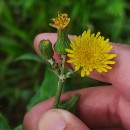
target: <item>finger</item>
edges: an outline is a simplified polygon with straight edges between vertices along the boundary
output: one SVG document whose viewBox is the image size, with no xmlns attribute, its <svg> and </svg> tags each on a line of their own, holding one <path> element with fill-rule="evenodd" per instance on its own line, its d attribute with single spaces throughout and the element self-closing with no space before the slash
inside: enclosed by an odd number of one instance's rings
<svg viewBox="0 0 130 130">
<path fill-rule="evenodd" d="M 118 106 L 120 94 L 112 87 L 108 87 L 107 86 L 103 87 L 95 87 L 86 89 L 82 89 L 74 92 L 71 92 L 64 94 L 63 93 L 62 100 L 66 100 L 76 93 L 80 93 L 81 95 L 80 102 L 79 100 L 78 107 L 78 117 L 90 128 L 97 128 L 114 127 L 120 127 L 121 124 L 120 119 L 120 114 L 118 110 Z M 44 112 L 51 108 L 53 100 L 54 99 L 50 99 L 35 106 L 35 107 L 31 109 L 31 111 L 27 113 L 24 119 L 24 123 L 26 128 L 29 128 L 26 130 L 32 129 L 30 130 L 35 130 L 39 120 Z M 126 111 L 125 111 L 126 113 L 128 112 Z M 125 120 L 124 118 L 123 120 Z M 128 115 L 129 117 L 129 114 Z"/>
<path fill-rule="evenodd" d="M 44 114 L 42 113 L 44 113 L 48 110 L 52 108 L 52 104 L 53 100 L 52 98 L 50 99 L 40 103 L 35 106 L 28 112 L 26 114 L 23 121 L 24 126 L 25 130 L 37 130 L 38 123 L 40 118 L 42 117 L 40 116 Z"/>
<path fill-rule="evenodd" d="M 130 66 L 129 68 L 130 62 L 130 58 L 128 57 L 130 54 L 130 46 L 128 45 L 121 44 L 117 44 L 111 43 L 113 46 L 112 53 L 118 54 L 117 55 L 116 59 L 115 57 L 116 64 L 112 66 L 114 68 L 106 73 L 105 72 L 101 74 L 100 74 L 96 72 L 95 71 L 91 73 L 90 77 L 95 79 L 100 80 L 102 81 L 111 83 L 114 87 L 118 88 L 121 93 L 130 101 L 130 79 L 129 81 L 130 73 Z M 49 39 L 52 43 L 53 45 L 56 40 L 56 34 L 54 33 L 42 33 L 44 34 L 40 34 L 35 38 L 34 42 L 34 46 L 37 53 L 40 54 L 40 52 L 38 46 L 39 42 L 43 39 Z M 58 57 L 55 53 L 55 59 L 59 61 Z M 73 37 L 71 36 L 70 36 L 71 38 Z"/>
<path fill-rule="evenodd" d="M 54 44 L 56 41 L 57 37 L 56 33 L 42 33 L 44 34 L 39 34 L 34 40 L 34 47 L 36 51 L 40 56 L 41 54 L 39 48 L 39 42 L 44 39 L 46 39 L 47 41 L 47 39 L 51 41 L 53 47 L 54 45 Z M 52 57 L 58 62 L 56 63 L 60 63 L 60 59 L 58 54 L 54 52 L 54 56 Z M 72 40 L 72 37 L 73 36 L 69 36 L 69 39 L 71 37 Z"/>
<path fill-rule="evenodd" d="M 39 42 L 44 39 L 49 39 L 51 41 L 52 45 L 53 46 L 56 41 L 57 37 L 57 34 L 55 33 L 43 33 L 38 35 L 37 35 L 34 40 L 34 47 L 37 53 L 40 55 L 40 51 L 38 45 L 39 47 Z M 72 39 L 73 38 L 70 34 L 69 37 L 70 38 Z"/>
<path fill-rule="evenodd" d="M 95 130 L 124 130 L 124 128 L 100 128 L 102 129 L 98 128 L 96 129 L 92 129 Z"/>
<path fill-rule="evenodd" d="M 38 130 L 81 130 L 79 129 L 84 130 L 89 130 L 89 128 L 80 120 L 75 116 L 67 111 L 59 109 L 52 109 L 48 111 L 42 115 L 39 121 L 38 126 Z"/>
<path fill-rule="evenodd" d="M 111 70 L 106 73 L 98 74 L 100 73 L 92 72 L 90 76 L 91 77 L 95 79 L 98 79 L 102 81 L 111 83 L 114 87 L 116 87 L 125 98 L 129 101 L 130 101 L 130 79 L 129 81 L 130 73 L 130 68 L 129 66 L 130 62 L 130 58 L 127 56 L 130 55 L 130 47 L 129 45 L 119 44 L 112 43 L 113 46 L 112 53 L 118 54 L 117 55 L 116 59 L 115 57 L 116 64 L 111 67 L 113 67 L 112 70 Z"/>
<path fill-rule="evenodd" d="M 56 34 L 54 33 L 42 33 L 44 34 L 39 34 L 34 40 L 34 47 L 36 51 L 38 54 L 39 55 L 41 55 L 39 48 L 39 42 L 44 39 L 47 40 L 47 39 L 51 41 L 52 45 L 53 46 L 57 38 Z M 58 62 L 56 63 L 60 63 L 60 59 L 57 53 L 54 52 L 54 56 L 52 57 Z"/>
<path fill-rule="evenodd" d="M 55 40 L 56 42 L 57 37 L 56 33 L 43 33 L 38 35 L 37 35 L 35 39 L 34 40 L 34 47 L 36 51 L 39 55 L 41 54 L 39 48 L 39 42 L 44 39 L 49 39 L 54 46 Z"/>
<path fill-rule="evenodd" d="M 121 123 L 120 121 L 119 114 L 117 111 L 118 99 L 119 101 L 120 94 L 116 89 L 111 86 L 106 86 L 104 87 L 95 87 L 87 89 L 83 89 L 68 93 L 68 94 L 73 95 L 76 93 L 80 93 L 81 95 L 80 100 L 78 106 L 78 116 L 88 127 L 92 129 L 95 128 L 111 128 L 115 127 L 116 128 L 121 127 Z M 64 95 L 67 96 L 69 97 L 69 95 Z"/>
</svg>

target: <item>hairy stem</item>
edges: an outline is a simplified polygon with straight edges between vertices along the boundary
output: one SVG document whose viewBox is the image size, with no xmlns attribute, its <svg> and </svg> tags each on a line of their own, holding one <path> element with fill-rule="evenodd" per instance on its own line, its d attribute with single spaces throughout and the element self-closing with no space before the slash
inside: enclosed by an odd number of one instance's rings
<svg viewBox="0 0 130 130">
<path fill-rule="evenodd" d="M 65 55 L 61 55 L 62 60 L 61 65 L 61 69 L 60 73 L 59 78 L 57 89 L 54 101 L 53 108 L 58 108 L 59 104 L 62 91 L 63 87 L 63 85 L 65 78 L 64 74 L 65 66 L 65 60 L 66 56 Z"/>
<path fill-rule="evenodd" d="M 62 92 L 63 84 L 63 80 L 59 79 L 56 93 L 54 101 L 53 108 L 58 108 L 61 94 Z"/>
<path fill-rule="evenodd" d="M 62 60 L 61 65 L 61 75 L 64 75 L 65 65 L 66 55 L 61 55 Z"/>
</svg>

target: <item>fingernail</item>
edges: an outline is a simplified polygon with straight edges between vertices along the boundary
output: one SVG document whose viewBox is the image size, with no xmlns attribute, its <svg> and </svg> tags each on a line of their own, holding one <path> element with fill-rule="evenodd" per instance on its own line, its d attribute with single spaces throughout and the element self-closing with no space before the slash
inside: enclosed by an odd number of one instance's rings
<svg viewBox="0 0 130 130">
<path fill-rule="evenodd" d="M 41 118 L 38 125 L 38 130 L 64 130 L 66 126 L 66 122 L 63 116 L 60 111 L 53 109 L 48 111 L 47 111 Z"/>
</svg>

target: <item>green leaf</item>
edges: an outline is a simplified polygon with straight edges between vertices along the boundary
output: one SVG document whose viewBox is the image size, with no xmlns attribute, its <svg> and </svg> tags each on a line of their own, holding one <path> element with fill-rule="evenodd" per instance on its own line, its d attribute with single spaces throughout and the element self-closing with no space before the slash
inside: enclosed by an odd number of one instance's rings
<svg viewBox="0 0 130 130">
<path fill-rule="evenodd" d="M 23 125 L 21 124 L 17 126 L 14 130 L 24 130 Z"/>
<path fill-rule="evenodd" d="M 80 4 L 78 2 L 76 5 L 75 3 L 73 7 L 70 15 L 71 19 L 75 19 L 76 18 L 78 13 L 80 9 Z"/>
<path fill-rule="evenodd" d="M 3 1 L 0 1 L 0 16 L 2 12 L 3 14 L 5 4 L 4 3 Z"/>
<path fill-rule="evenodd" d="M 117 16 L 122 17 L 124 14 L 125 9 L 124 11 L 125 7 L 125 2 L 122 0 L 114 1 L 112 0 L 112 2 L 109 2 L 112 4 L 108 4 L 105 11 L 109 14 L 113 16 Z"/>
<path fill-rule="evenodd" d="M 5 117 L 4 117 L 2 113 L 0 113 L 0 130 L 11 130 L 11 129 L 8 124 L 8 122 Z"/>
<path fill-rule="evenodd" d="M 96 1 L 95 2 L 96 6 L 98 7 L 103 5 L 107 2 L 104 0 L 98 0 Z"/>
<path fill-rule="evenodd" d="M 69 99 L 69 100 L 64 102 L 60 102 L 59 107 L 61 109 L 67 110 L 68 111 L 74 114 L 76 114 L 76 109 L 80 98 L 80 94 L 75 94 L 74 96 Z"/>
<path fill-rule="evenodd" d="M 9 7 L 5 1 L 2 3 L 0 0 L 1 3 L 0 4 L 4 5 L 3 6 L 2 8 L 3 8 L 2 12 L 4 17 L 1 17 L 5 19 L 0 21 L 2 22 L 3 21 L 9 23 L 7 24 L 14 23 L 14 20 L 12 16 L 12 12 L 10 7 Z"/>
<path fill-rule="evenodd" d="M 39 56 L 35 54 L 31 53 L 26 53 L 28 54 L 24 54 L 15 59 L 15 61 L 26 60 L 31 60 L 36 61 L 42 63 L 43 62 L 47 62 L 45 61 Z"/>
<path fill-rule="evenodd" d="M 27 111 L 28 110 L 38 103 L 47 99 L 55 95 L 58 81 L 58 77 L 54 74 L 55 73 L 50 70 L 48 69 L 47 68 L 44 76 L 45 77 L 42 83 L 40 88 L 36 91 L 36 93 L 32 98 L 30 102 L 27 107 Z"/>
<path fill-rule="evenodd" d="M 89 87 L 96 86 L 106 85 L 107 83 L 102 82 L 92 79 L 88 77 L 82 77 L 78 74 L 76 73 L 72 75 L 71 78 L 66 79 L 65 81 L 64 88 L 64 92 L 66 92 L 80 89 Z"/>
<path fill-rule="evenodd" d="M 30 33 L 27 33 L 25 30 L 21 29 L 15 25 L 11 24 L 9 25 L 8 23 L 2 22 L 2 25 L 6 28 L 8 32 L 10 32 L 14 35 L 18 37 L 22 40 L 26 42 L 24 43 L 30 43 Z"/>
<path fill-rule="evenodd" d="M 58 78 L 55 74 L 55 73 L 48 69 L 46 69 L 45 78 L 41 86 L 40 91 L 42 96 L 44 100 L 49 98 L 55 95 L 58 81 Z"/>
<path fill-rule="evenodd" d="M 20 45 L 22 44 L 20 44 L 15 40 L 10 37 L 3 35 L 1 35 L 0 38 L 0 47 L 1 45 L 0 50 L 1 51 L 8 54 L 8 56 L 16 56 L 22 54 L 23 52 L 24 51 L 22 46 Z"/>
</svg>

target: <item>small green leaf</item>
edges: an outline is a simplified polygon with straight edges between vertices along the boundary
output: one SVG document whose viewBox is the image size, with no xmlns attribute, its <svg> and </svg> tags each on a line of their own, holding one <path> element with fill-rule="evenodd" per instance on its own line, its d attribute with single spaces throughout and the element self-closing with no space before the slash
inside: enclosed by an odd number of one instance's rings
<svg viewBox="0 0 130 130">
<path fill-rule="evenodd" d="M 80 98 L 80 94 L 75 94 L 75 95 L 68 100 L 69 101 L 62 102 L 60 103 L 59 108 L 66 110 L 74 114 L 76 114 L 76 110 L 78 102 Z"/>
</svg>

